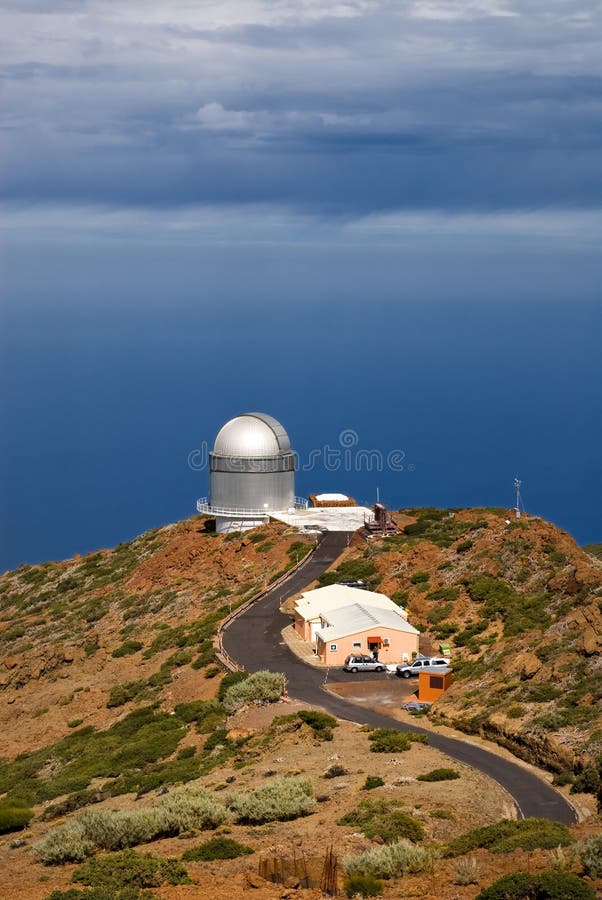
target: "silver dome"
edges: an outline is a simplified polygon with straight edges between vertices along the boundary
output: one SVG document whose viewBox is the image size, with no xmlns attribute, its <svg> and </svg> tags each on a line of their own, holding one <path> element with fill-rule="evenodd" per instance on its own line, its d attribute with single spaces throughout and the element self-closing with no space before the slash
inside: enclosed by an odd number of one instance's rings
<svg viewBox="0 0 602 900">
<path fill-rule="evenodd" d="M 270 457 L 291 452 L 290 440 L 283 426 L 275 419 L 267 414 L 259 413 L 248 413 L 232 419 L 223 426 L 216 437 L 213 453 L 218 456 L 246 458 L 253 457 Z"/>
</svg>

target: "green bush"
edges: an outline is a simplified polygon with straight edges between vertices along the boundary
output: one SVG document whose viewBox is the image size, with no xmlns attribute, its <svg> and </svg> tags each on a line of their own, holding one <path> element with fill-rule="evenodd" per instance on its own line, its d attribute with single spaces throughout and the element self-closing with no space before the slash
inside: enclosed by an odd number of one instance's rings
<svg viewBox="0 0 602 900">
<path fill-rule="evenodd" d="M 602 834 L 596 834 L 586 839 L 578 844 L 576 849 L 583 868 L 584 874 L 592 878 L 602 878 Z"/>
<path fill-rule="evenodd" d="M 121 850 L 165 836 L 172 836 L 196 829 L 214 828 L 228 820 L 228 811 L 211 794 L 199 789 L 181 787 L 174 790 L 160 798 L 154 806 L 143 809 L 112 812 L 102 809 L 84 809 L 74 824 L 51 830 L 45 839 L 34 845 L 34 850 L 44 864 L 58 864 L 81 861 L 95 849 Z"/>
<path fill-rule="evenodd" d="M 429 772 L 418 776 L 417 780 L 424 782 L 437 782 L 449 780 L 454 780 L 460 778 L 460 773 L 454 769 L 441 767 L 433 770 Z"/>
<path fill-rule="evenodd" d="M 367 775 L 366 779 L 362 788 L 364 790 L 370 790 L 374 789 L 378 787 L 384 786 L 385 782 L 380 776 Z"/>
<path fill-rule="evenodd" d="M 186 861 L 208 861 L 215 860 L 232 859 L 251 854 L 255 852 L 252 848 L 233 839 L 223 836 L 217 836 L 208 840 L 196 847 L 188 849 L 181 858 Z"/>
<path fill-rule="evenodd" d="M 120 646 L 113 651 L 111 655 L 115 658 L 119 658 L 131 655 L 141 650 L 143 646 L 141 642 L 134 640 L 128 640 L 123 642 Z"/>
<path fill-rule="evenodd" d="M 368 874 L 357 874 L 348 876 L 344 881 L 344 890 L 348 898 L 382 896 L 383 882 Z"/>
<path fill-rule="evenodd" d="M 239 670 L 234 672 L 226 674 L 220 683 L 218 691 L 217 698 L 219 701 L 223 701 L 227 691 L 231 687 L 245 680 L 249 677 L 249 673 L 245 671 Z"/>
<path fill-rule="evenodd" d="M 233 793 L 228 798 L 228 805 L 234 812 L 240 822 L 249 823 L 259 823 L 273 821 L 285 821 L 309 814 L 313 811 L 315 804 L 312 785 L 310 779 L 290 777 L 283 777 L 272 780 L 268 785 L 246 793 Z"/>
<path fill-rule="evenodd" d="M 379 836 L 387 843 L 393 843 L 401 839 L 416 841 L 424 839 L 424 829 L 418 821 L 400 808 L 401 804 L 397 801 L 377 800 L 365 799 L 360 802 L 356 808 L 345 815 L 339 820 L 338 824 L 351 826 L 360 830 L 370 839 Z"/>
<path fill-rule="evenodd" d="M 8 833 L 25 828 L 33 816 L 33 810 L 26 806 L 20 805 L 15 801 L 13 802 L 0 802 L 0 834 Z"/>
<path fill-rule="evenodd" d="M 473 546 L 473 542 L 470 540 L 466 540 L 459 543 L 456 547 L 456 553 L 464 553 L 470 550 Z"/>
<path fill-rule="evenodd" d="M 573 874 L 559 871 L 554 871 L 536 875 L 519 872 L 504 876 L 479 893 L 476 900 L 595 900 L 597 894 L 592 887 Z"/>
<path fill-rule="evenodd" d="M 336 570 L 324 573 L 317 579 L 321 587 L 340 582 L 363 580 L 368 584 L 369 588 L 374 589 L 378 584 L 380 580 L 376 572 L 376 565 L 370 560 L 365 558 L 347 560 L 338 566 Z"/>
<path fill-rule="evenodd" d="M 83 827 L 77 822 L 70 825 L 51 830 L 44 839 L 34 844 L 34 851 L 44 865 L 60 865 L 70 862 L 81 862 L 93 851 L 93 844 L 86 838 Z"/>
<path fill-rule="evenodd" d="M 322 711 L 310 710 L 302 710 L 297 714 L 301 720 L 312 728 L 315 737 L 321 740 L 333 740 L 332 729 L 338 726 L 337 720 L 333 717 Z"/>
<path fill-rule="evenodd" d="M 165 883 L 174 885 L 191 883 L 185 868 L 177 859 L 166 859 L 147 853 L 126 850 L 122 852 L 89 860 L 77 869 L 73 875 L 72 880 L 88 886 L 117 890 L 128 887 L 141 888 L 158 887 Z"/>
<path fill-rule="evenodd" d="M 590 766 L 585 768 L 583 772 L 576 777 L 570 791 L 571 794 L 580 793 L 587 793 L 596 794 L 600 787 L 600 777 L 597 770 Z"/>
<path fill-rule="evenodd" d="M 427 619 L 428 622 L 433 625 L 438 625 L 450 615 L 453 610 L 453 603 L 449 602 L 433 608 L 428 614 Z"/>
<path fill-rule="evenodd" d="M 450 857 L 462 855 L 483 847 L 494 853 L 507 853 L 516 850 L 552 849 L 571 844 L 573 839 L 568 828 L 563 824 L 537 818 L 528 818 L 521 820 L 502 820 L 497 823 L 471 830 L 453 840 L 447 845 L 444 855 Z"/>
<path fill-rule="evenodd" d="M 429 581 L 430 577 L 429 573 L 424 571 L 420 571 L 413 574 L 410 579 L 411 583 L 415 585 L 422 583 L 426 583 Z"/>
<path fill-rule="evenodd" d="M 226 690 L 223 700 L 223 704 L 229 711 L 233 711 L 248 703 L 257 702 L 274 702 L 280 699 L 283 693 L 285 685 L 285 676 L 281 673 L 275 673 L 264 670 L 253 674 L 243 681 L 232 685 Z"/>
<path fill-rule="evenodd" d="M 398 842 L 370 849 L 356 856 L 348 856 L 344 858 L 343 865 L 348 876 L 360 875 L 371 875 L 376 878 L 392 878 L 432 870 L 433 856 L 432 850 L 415 846 L 406 840 Z"/>
<path fill-rule="evenodd" d="M 371 745 L 370 749 L 372 752 L 387 753 L 403 752 L 409 750 L 413 742 L 417 742 L 428 744 L 428 736 L 425 734 L 420 734 L 412 732 L 403 732 L 393 728 L 377 728 L 370 733 L 369 738 Z"/>
</svg>

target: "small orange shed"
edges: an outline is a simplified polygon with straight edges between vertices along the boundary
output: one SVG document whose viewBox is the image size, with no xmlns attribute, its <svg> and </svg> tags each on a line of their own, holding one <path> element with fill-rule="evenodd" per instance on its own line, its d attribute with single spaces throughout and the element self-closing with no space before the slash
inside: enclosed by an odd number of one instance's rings
<svg viewBox="0 0 602 900">
<path fill-rule="evenodd" d="M 448 689 L 453 680 L 453 672 L 451 668 L 447 668 L 435 673 L 424 672 L 420 672 L 418 678 L 418 702 L 434 702 Z"/>
</svg>

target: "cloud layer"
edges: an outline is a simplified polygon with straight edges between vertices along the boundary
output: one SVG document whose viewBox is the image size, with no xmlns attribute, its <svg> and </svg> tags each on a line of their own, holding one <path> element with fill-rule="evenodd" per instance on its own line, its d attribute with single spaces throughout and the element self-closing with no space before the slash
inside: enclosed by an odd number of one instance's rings
<svg viewBox="0 0 602 900">
<path fill-rule="evenodd" d="M 2 192 L 9 204 L 96 205 L 157 209 L 196 204 L 213 208 L 244 204 L 284 207 L 298 214 L 360 218 L 391 211 L 496 212 L 549 207 L 571 211 L 602 206 L 600 155 L 602 140 L 602 7 L 592 0 L 533 1 L 495 0 L 412 2 L 361 0 L 328 4 L 314 0 L 257 0 L 196 3 L 177 0 L 154 6 L 140 0 L 55 0 L 2 0 L 3 65 Z"/>
</svg>

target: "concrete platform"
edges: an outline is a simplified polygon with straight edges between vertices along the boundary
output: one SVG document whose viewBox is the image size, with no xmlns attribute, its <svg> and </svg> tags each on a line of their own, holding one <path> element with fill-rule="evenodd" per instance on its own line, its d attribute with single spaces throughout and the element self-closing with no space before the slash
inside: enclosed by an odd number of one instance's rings
<svg viewBox="0 0 602 900">
<path fill-rule="evenodd" d="M 341 532 L 352 532 L 363 526 L 366 520 L 373 520 L 373 513 L 371 509 L 361 506 L 351 507 L 323 507 L 309 508 L 305 510 L 299 510 L 294 513 L 272 513 L 272 518 L 294 527 L 307 531 L 315 530 Z"/>
</svg>

